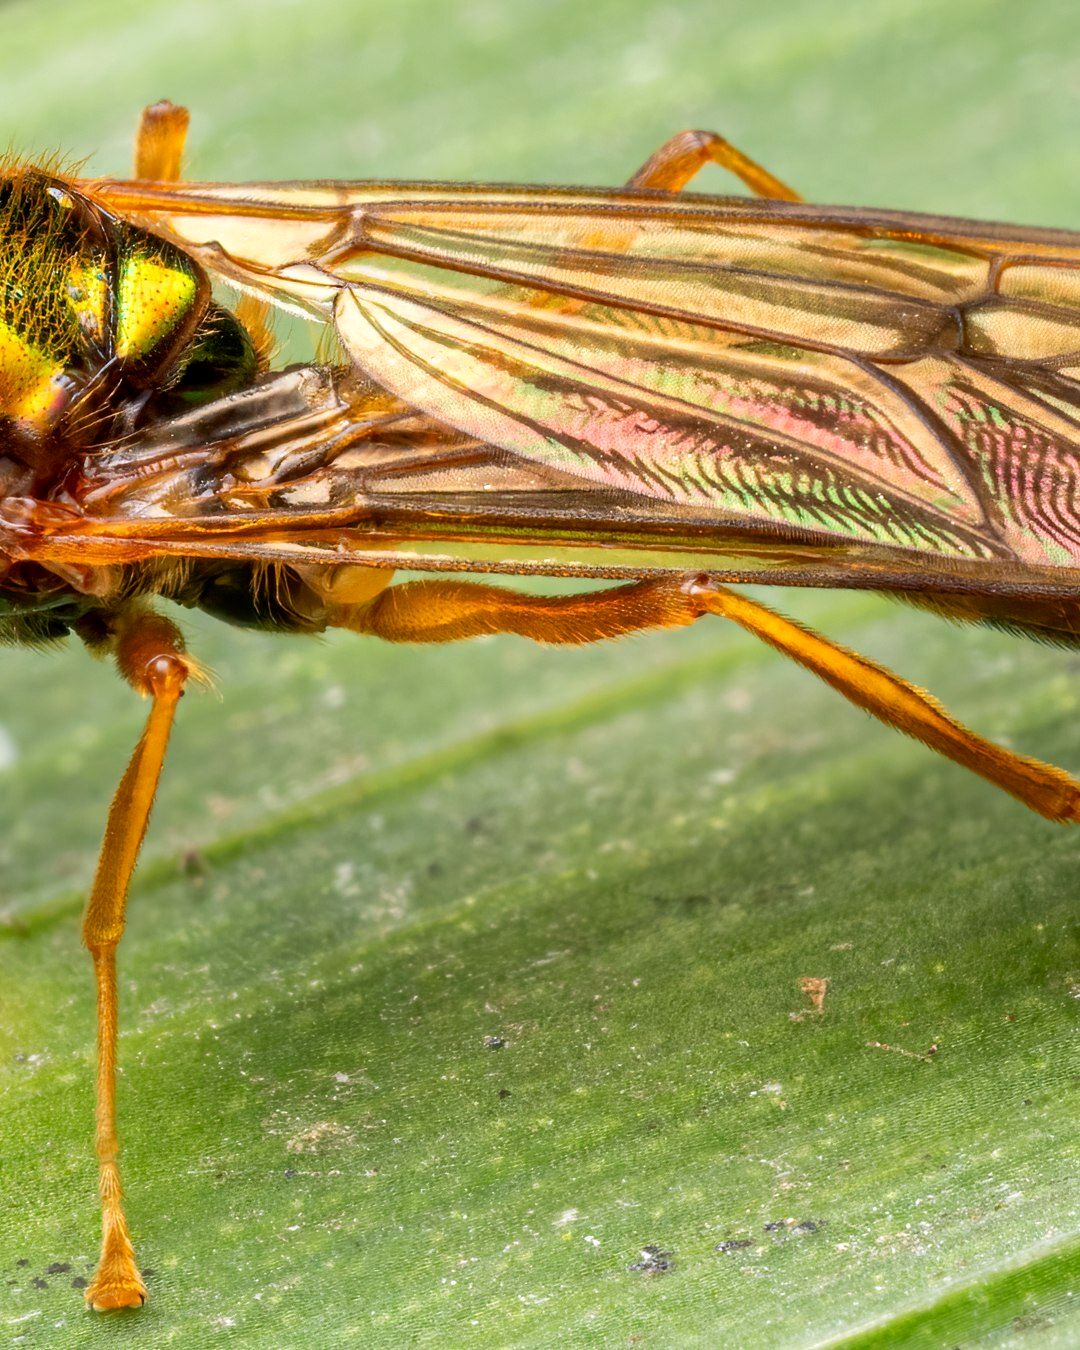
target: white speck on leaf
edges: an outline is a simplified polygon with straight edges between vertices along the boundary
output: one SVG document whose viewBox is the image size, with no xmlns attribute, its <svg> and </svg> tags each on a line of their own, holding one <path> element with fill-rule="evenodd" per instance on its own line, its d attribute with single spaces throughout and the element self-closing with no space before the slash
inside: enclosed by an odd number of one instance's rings
<svg viewBox="0 0 1080 1350">
<path fill-rule="evenodd" d="M 0 725 L 0 772 L 11 768 L 17 761 L 19 757 L 18 747 L 12 735 L 4 726 Z"/>
<path fill-rule="evenodd" d="M 346 691 L 341 685 L 330 685 L 322 692 L 321 701 L 325 708 L 332 711 L 341 709 L 346 704 Z"/>
</svg>

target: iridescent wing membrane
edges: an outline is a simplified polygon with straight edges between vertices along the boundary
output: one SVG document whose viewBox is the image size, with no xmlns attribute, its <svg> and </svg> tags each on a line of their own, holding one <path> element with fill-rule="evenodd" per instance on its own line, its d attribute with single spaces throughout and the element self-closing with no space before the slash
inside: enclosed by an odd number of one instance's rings
<svg viewBox="0 0 1080 1350">
<path fill-rule="evenodd" d="M 706 566 L 734 579 L 816 580 L 821 584 L 974 586 L 1076 594 L 1080 569 L 1080 235 L 1066 232 L 798 203 L 648 193 L 398 184 L 153 185 L 107 182 L 87 186 L 105 207 L 179 243 L 221 278 L 287 307 L 331 320 L 356 369 L 391 397 L 318 481 L 302 474 L 229 500 L 231 476 L 214 485 L 216 529 L 277 530 L 279 541 L 312 539 L 302 513 L 334 507 L 336 524 L 359 527 L 335 549 L 363 548 L 361 522 L 390 525 L 398 538 L 430 532 L 479 539 L 493 529 L 501 542 L 460 556 L 511 560 L 515 519 L 547 520 L 539 570 L 581 571 L 604 533 L 607 553 L 650 529 L 667 566 Z M 90 509 L 150 516 L 162 509 L 121 505 L 124 462 L 114 457 Z M 371 427 L 397 425 L 389 445 Z"/>
</svg>

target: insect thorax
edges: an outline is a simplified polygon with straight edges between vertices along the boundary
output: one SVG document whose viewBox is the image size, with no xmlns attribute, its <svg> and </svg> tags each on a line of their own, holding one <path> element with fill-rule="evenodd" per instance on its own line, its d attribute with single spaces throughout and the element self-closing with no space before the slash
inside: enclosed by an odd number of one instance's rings
<svg viewBox="0 0 1080 1350">
<path fill-rule="evenodd" d="M 111 216 L 62 180 L 29 167 L 0 175 L 0 491 L 13 491 L 17 484 L 37 497 L 52 495 L 73 460 L 165 410 L 214 397 L 254 379 L 257 363 L 250 337 L 230 312 L 212 301 L 208 280 L 200 267 L 178 248 Z"/>
<path fill-rule="evenodd" d="M 156 419 L 243 387 L 257 377 L 258 363 L 251 337 L 232 313 L 212 300 L 208 279 L 196 262 L 176 247 L 109 214 L 61 178 L 29 166 L 0 169 L 0 497 L 61 501 L 87 456 Z M 6 566 L 0 550 L 0 639 L 15 622 L 12 613 L 58 615 L 56 578 Z M 30 623 L 34 633 L 54 631 L 53 619 L 36 618 Z"/>
</svg>

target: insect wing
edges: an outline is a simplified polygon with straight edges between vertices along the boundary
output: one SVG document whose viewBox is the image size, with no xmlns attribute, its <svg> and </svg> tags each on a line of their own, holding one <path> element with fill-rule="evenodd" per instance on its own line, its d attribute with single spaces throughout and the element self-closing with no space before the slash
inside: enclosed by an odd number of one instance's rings
<svg viewBox="0 0 1080 1350">
<path fill-rule="evenodd" d="M 708 513 L 719 528 L 848 541 L 955 559 L 991 559 L 1074 570 L 1080 560 L 1077 370 L 1080 366 L 1080 245 L 1075 234 L 727 199 L 488 189 L 333 184 L 253 187 L 110 188 L 105 197 L 192 248 L 222 274 L 288 303 L 331 314 L 356 365 L 386 389 L 448 428 L 601 487 Z"/>
</svg>

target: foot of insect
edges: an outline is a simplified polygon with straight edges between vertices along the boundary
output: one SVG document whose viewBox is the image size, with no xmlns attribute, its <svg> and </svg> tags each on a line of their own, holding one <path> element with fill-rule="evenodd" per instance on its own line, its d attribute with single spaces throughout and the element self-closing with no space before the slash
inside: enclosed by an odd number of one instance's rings
<svg viewBox="0 0 1080 1350">
<path fill-rule="evenodd" d="M 147 1291 L 135 1263 L 135 1255 L 120 1202 L 119 1170 L 114 1163 L 101 1166 L 101 1193 L 103 1209 L 103 1227 L 102 1250 L 97 1270 L 85 1294 L 88 1305 L 97 1311 L 139 1307 L 146 1301 Z"/>
</svg>

